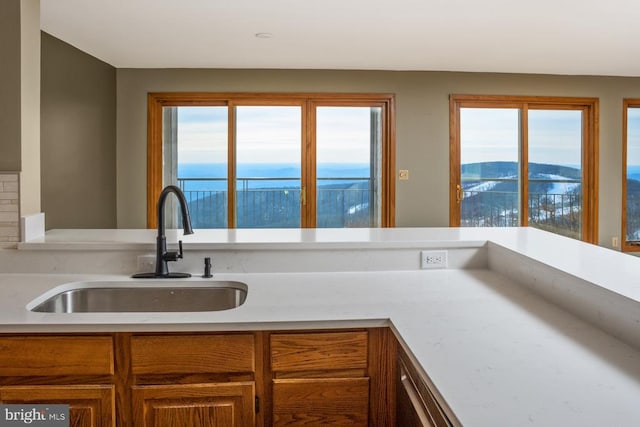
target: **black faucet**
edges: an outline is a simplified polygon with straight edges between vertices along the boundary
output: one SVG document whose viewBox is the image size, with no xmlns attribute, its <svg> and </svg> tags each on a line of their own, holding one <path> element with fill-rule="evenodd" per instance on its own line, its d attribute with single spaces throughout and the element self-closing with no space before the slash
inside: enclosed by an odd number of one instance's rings
<svg viewBox="0 0 640 427">
<path fill-rule="evenodd" d="M 164 205 L 168 195 L 173 192 L 178 199 L 180 206 L 184 231 L 184 235 L 193 234 L 190 218 L 185 197 L 182 191 L 176 185 L 169 185 L 163 189 L 159 197 L 157 207 L 157 223 L 158 229 L 156 253 L 156 265 L 155 272 L 134 274 L 132 278 L 184 278 L 191 277 L 190 273 L 169 272 L 168 267 L 168 261 L 176 261 L 181 258 L 183 258 L 182 241 L 179 241 L 179 252 L 168 252 L 166 246 Z"/>
</svg>

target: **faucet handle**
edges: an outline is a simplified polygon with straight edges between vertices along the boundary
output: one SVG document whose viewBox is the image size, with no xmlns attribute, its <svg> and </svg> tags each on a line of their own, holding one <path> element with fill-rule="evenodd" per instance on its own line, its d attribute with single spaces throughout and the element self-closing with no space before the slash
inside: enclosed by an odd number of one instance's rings
<svg viewBox="0 0 640 427">
<path fill-rule="evenodd" d="M 164 254 L 163 253 L 162 259 L 166 261 L 176 261 L 179 259 L 183 258 L 183 250 L 182 243 L 181 239 L 178 243 L 179 247 L 179 251 L 169 251 Z"/>
</svg>

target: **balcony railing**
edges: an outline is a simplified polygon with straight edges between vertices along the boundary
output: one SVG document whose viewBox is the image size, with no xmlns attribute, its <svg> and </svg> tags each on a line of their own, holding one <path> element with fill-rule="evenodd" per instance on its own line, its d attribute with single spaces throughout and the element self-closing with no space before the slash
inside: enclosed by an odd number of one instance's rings
<svg viewBox="0 0 640 427">
<path fill-rule="evenodd" d="M 626 239 L 628 243 L 640 246 L 640 191 L 636 191 L 628 186 L 627 189 L 626 212 Z"/>
<path fill-rule="evenodd" d="M 253 177 L 236 179 L 236 225 L 241 228 L 283 228 L 300 226 L 300 178 L 274 178 Z M 374 225 L 374 217 L 371 184 L 371 178 L 355 177 L 318 177 L 317 198 L 317 227 L 368 227 Z M 188 203 L 193 224 L 197 228 L 223 228 L 228 226 L 227 217 L 227 180 L 223 178 L 180 178 L 177 182 L 183 191 Z"/>
<path fill-rule="evenodd" d="M 577 180 L 550 180 L 530 179 L 529 184 L 530 188 L 538 184 L 573 184 L 575 189 L 564 193 L 550 192 L 529 192 L 528 199 L 528 224 L 534 226 L 572 237 L 579 237 L 581 230 L 582 197 L 579 188 L 581 181 Z M 520 204 L 518 191 L 495 191 L 491 189 L 467 190 L 463 187 L 464 197 L 461 203 L 461 226 L 478 227 L 493 227 L 520 226 Z M 487 184 L 495 182 L 500 183 L 512 183 L 517 189 L 518 179 L 472 179 L 462 183 L 466 188 L 493 187 Z"/>
</svg>

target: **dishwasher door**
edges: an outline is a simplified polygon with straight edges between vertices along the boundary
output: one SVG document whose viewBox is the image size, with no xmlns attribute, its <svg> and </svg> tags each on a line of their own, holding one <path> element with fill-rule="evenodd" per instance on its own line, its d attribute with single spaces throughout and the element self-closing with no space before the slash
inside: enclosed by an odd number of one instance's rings
<svg viewBox="0 0 640 427">
<path fill-rule="evenodd" d="M 399 377 L 397 383 L 397 425 L 404 427 L 436 427 L 426 409 L 426 405 L 422 400 L 413 381 L 409 375 L 403 363 L 399 362 Z"/>
</svg>

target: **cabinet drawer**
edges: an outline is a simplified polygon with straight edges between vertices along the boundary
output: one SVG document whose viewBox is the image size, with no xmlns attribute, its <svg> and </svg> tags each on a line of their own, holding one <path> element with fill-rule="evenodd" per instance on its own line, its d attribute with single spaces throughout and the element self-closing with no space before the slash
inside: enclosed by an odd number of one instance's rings
<svg viewBox="0 0 640 427">
<path fill-rule="evenodd" d="M 163 336 L 132 336 L 131 341 L 132 374 L 157 374 L 216 373 L 255 372 L 255 357 L 254 336 L 250 334 L 240 334 L 238 335 L 207 335 Z"/>
<path fill-rule="evenodd" d="M 110 375 L 114 374 L 113 343 L 111 337 L 82 337 L 48 336 L 46 337 L 6 337 L 0 338 L 0 376 L 48 376 L 71 375 Z"/>
<path fill-rule="evenodd" d="M 271 352 L 271 368 L 273 372 L 316 370 L 362 369 L 367 368 L 368 335 L 366 331 L 356 332 L 272 334 L 270 338 Z"/>
<path fill-rule="evenodd" d="M 273 426 L 308 425 L 351 425 L 364 427 L 368 425 L 369 380 L 365 378 L 340 378 L 336 379 L 286 379 L 273 381 Z"/>
</svg>

